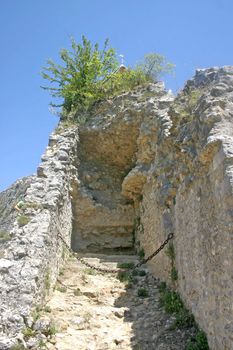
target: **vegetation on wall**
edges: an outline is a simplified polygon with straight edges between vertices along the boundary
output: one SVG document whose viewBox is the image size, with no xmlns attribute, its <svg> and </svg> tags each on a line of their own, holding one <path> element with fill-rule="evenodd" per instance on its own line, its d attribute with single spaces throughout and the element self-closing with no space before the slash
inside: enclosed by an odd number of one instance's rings
<svg viewBox="0 0 233 350">
<path fill-rule="evenodd" d="M 47 66 L 43 68 L 42 77 L 48 81 L 50 85 L 41 88 L 48 90 L 54 99 L 62 99 L 61 104 L 50 104 L 56 107 L 62 107 L 62 118 L 66 119 L 69 113 L 74 110 L 83 113 L 87 112 L 95 102 L 117 95 L 123 91 L 127 91 L 139 85 L 157 80 L 162 74 L 171 72 L 174 66 L 166 61 L 164 56 L 154 53 L 146 55 L 144 60 L 137 65 L 134 69 L 119 66 L 117 58 L 116 50 L 110 46 L 108 40 L 106 40 L 101 50 L 97 43 L 93 45 L 84 35 L 81 43 L 77 43 L 72 37 L 71 42 L 71 50 L 63 49 L 60 52 L 60 57 L 62 64 L 57 64 L 52 60 L 47 60 Z"/>
</svg>

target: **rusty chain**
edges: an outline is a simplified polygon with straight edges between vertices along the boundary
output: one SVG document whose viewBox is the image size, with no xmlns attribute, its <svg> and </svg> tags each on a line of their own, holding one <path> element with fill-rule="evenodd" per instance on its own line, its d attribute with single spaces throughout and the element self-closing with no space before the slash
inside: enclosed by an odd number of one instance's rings
<svg viewBox="0 0 233 350">
<path fill-rule="evenodd" d="M 87 267 L 102 273 L 113 273 L 126 272 L 127 270 L 131 272 L 140 267 L 144 264 L 151 260 L 154 257 L 163 249 L 174 236 L 174 233 L 169 233 L 167 239 L 160 245 L 158 249 L 146 258 L 143 259 L 135 265 L 134 266 L 127 269 L 120 269 L 122 268 L 114 269 L 107 269 L 95 266 L 85 261 L 84 259 L 77 255 L 67 243 L 60 233 L 58 231 L 58 236 L 63 243 L 71 254 L 73 256 L 80 262 Z"/>
</svg>

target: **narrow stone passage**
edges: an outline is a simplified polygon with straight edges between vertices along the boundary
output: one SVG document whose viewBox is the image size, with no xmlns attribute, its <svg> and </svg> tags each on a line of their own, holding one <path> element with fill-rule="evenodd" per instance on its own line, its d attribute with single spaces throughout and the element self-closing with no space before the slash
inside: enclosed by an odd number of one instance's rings
<svg viewBox="0 0 233 350">
<path fill-rule="evenodd" d="M 52 350 L 103 350 L 120 349 L 151 350 L 155 349 L 162 350 L 178 350 L 184 349 L 187 342 L 193 330 L 170 330 L 171 326 L 174 320 L 171 316 L 167 315 L 160 306 L 159 301 L 158 281 L 148 272 L 146 267 L 140 269 L 134 281 L 127 283 L 118 279 L 116 275 L 108 274 L 103 275 L 87 268 L 74 259 L 70 259 L 60 277 L 56 289 L 46 307 L 42 317 L 42 323 L 47 324 L 51 322 L 54 326 L 54 334 L 47 338 L 46 348 Z M 114 268 L 120 263 L 137 263 L 137 256 L 116 255 L 84 254 L 85 260 L 96 266 L 100 265 L 109 268 Z"/>
</svg>

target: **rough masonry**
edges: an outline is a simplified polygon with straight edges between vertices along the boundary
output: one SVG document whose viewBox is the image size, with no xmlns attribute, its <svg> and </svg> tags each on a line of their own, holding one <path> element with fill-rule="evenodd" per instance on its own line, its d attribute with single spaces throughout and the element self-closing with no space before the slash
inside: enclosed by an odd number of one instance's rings
<svg viewBox="0 0 233 350">
<path fill-rule="evenodd" d="M 0 194 L 0 228 L 9 232 L 9 239 L 2 240 L 0 247 L 0 287 L 1 292 L 0 307 L 0 349 L 8 349 L 22 333 L 23 327 L 32 325 L 32 309 L 44 302 L 56 280 L 59 269 L 65 261 L 66 253 L 59 238 L 59 234 L 70 243 L 74 250 L 94 252 L 144 250 L 146 256 L 153 252 L 167 236 L 170 231 L 174 232 L 174 261 L 163 251 L 149 265 L 150 270 L 157 276 L 178 290 L 186 304 L 193 313 L 200 326 L 207 334 L 210 349 L 217 350 L 221 349 L 230 350 L 233 346 L 233 318 L 232 314 L 233 290 L 233 237 L 232 233 L 233 205 L 232 189 L 233 177 L 233 127 L 233 67 L 223 67 L 197 71 L 193 79 L 188 82 L 176 98 L 165 90 L 162 83 L 150 84 L 97 104 L 90 113 L 85 123 L 77 127 L 64 128 L 61 123 L 56 131 L 50 136 L 49 145 L 35 176 L 21 180 L 12 187 Z M 25 194 L 25 207 L 23 213 L 17 214 L 12 208 L 15 189 L 16 199 Z M 18 217 L 23 215 L 29 218 L 28 223 L 20 227 Z M 177 279 L 171 278 L 171 268 L 176 269 Z"/>
</svg>

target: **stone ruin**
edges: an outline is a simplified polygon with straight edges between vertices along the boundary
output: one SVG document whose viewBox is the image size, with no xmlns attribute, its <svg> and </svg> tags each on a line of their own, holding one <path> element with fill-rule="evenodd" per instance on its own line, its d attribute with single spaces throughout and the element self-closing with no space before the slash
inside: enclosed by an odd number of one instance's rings
<svg viewBox="0 0 233 350">
<path fill-rule="evenodd" d="M 59 235 L 76 251 L 100 252 L 144 250 L 147 257 L 157 248 L 170 232 L 174 232 L 175 267 L 179 275 L 175 286 L 202 329 L 206 332 L 211 350 L 233 349 L 233 227 L 233 67 L 228 67 L 198 70 L 193 79 L 188 81 L 182 91 L 175 97 L 166 91 L 162 83 L 150 84 L 97 104 L 83 125 L 63 128 L 61 124 L 52 134 L 36 175 L 19 180 L 0 195 L 0 350 L 10 349 L 15 340 L 22 337 L 22 328 L 31 326 L 33 321 L 33 310 L 47 300 L 56 281 L 60 268 L 66 263 L 67 253 Z M 163 251 L 148 265 L 154 275 L 171 285 L 171 260 Z M 25 203 L 23 214 L 19 214 L 13 207 L 23 195 Z"/>
</svg>

